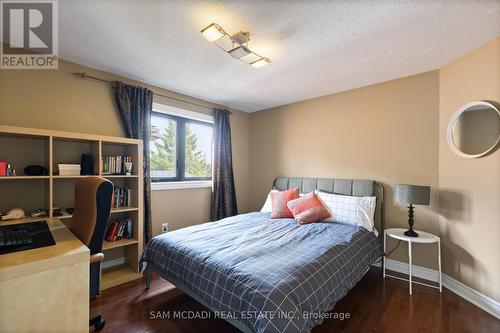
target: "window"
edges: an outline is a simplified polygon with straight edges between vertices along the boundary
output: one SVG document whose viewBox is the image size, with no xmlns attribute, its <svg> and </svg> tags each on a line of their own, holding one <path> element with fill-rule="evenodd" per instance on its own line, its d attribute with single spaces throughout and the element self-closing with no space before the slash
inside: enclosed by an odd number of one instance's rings
<svg viewBox="0 0 500 333">
<path fill-rule="evenodd" d="M 165 182 L 206 181 L 212 180 L 212 157 L 213 135 L 213 125 L 209 122 L 156 111 L 154 106 L 151 121 L 151 137 L 150 148 L 151 152 L 150 159 L 151 179 L 152 183 Z"/>
</svg>

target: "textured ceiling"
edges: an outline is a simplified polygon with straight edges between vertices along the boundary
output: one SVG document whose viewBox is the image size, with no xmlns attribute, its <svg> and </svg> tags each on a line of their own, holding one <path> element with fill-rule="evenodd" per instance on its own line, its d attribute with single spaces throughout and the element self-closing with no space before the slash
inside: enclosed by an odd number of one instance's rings
<svg viewBox="0 0 500 333">
<path fill-rule="evenodd" d="M 157 1 L 71 1 L 59 1 L 59 55 L 63 59 L 122 75 L 244 111 L 255 111 L 436 69 L 448 63 L 500 35 L 500 1 L 329 1 L 189 1 L 185 0 Z M 272 65 L 257 69 L 233 59 L 205 40 L 199 31 L 211 22 L 219 23 L 229 34 L 242 30 L 251 32 L 250 49 L 272 59 Z"/>
</svg>

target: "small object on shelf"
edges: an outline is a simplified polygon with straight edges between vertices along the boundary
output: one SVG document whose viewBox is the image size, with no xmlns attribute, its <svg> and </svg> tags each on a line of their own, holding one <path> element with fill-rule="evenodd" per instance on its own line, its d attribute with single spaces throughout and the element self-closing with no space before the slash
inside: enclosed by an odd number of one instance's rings
<svg viewBox="0 0 500 333">
<path fill-rule="evenodd" d="M 81 175 L 93 175 L 94 173 L 94 160 L 92 155 L 88 154 L 82 154 L 81 157 Z"/>
<path fill-rule="evenodd" d="M 127 160 L 124 164 L 125 168 L 125 173 L 128 177 L 129 176 L 132 174 L 132 166 L 133 166 L 132 162 L 127 162 Z"/>
<path fill-rule="evenodd" d="M 0 176 L 6 176 L 6 174 L 7 164 L 5 160 L 0 160 Z"/>
<path fill-rule="evenodd" d="M 1 220 L 10 220 L 21 219 L 26 217 L 24 212 L 22 209 L 18 208 L 14 208 L 9 211 L 4 215 L 1 216 Z"/>
<path fill-rule="evenodd" d="M 29 165 L 24 168 L 24 173 L 29 176 L 44 176 L 48 174 L 46 168 L 42 166 L 38 165 Z"/>
<path fill-rule="evenodd" d="M 53 207 L 53 211 L 52 215 L 55 217 L 59 217 L 65 215 L 62 212 L 61 208 L 58 206 L 54 205 Z"/>
<path fill-rule="evenodd" d="M 74 210 L 76 209 L 73 208 L 67 208 L 65 209 L 68 214 L 73 215 L 74 214 Z"/>
<path fill-rule="evenodd" d="M 33 217 L 39 217 L 46 216 L 48 215 L 46 210 L 41 209 L 37 209 L 32 211 L 31 210 L 30 216 Z"/>
<path fill-rule="evenodd" d="M 13 169 L 12 172 L 12 176 L 16 176 L 17 175 L 16 170 L 17 169 Z"/>
<path fill-rule="evenodd" d="M 6 176 L 12 176 L 12 168 L 10 162 L 8 165 L 7 163 Z"/>
</svg>

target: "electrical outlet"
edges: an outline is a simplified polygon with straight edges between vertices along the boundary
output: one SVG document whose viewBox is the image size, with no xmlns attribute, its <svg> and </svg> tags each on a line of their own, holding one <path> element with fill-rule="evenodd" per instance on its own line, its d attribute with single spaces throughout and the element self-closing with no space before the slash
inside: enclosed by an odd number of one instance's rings
<svg viewBox="0 0 500 333">
<path fill-rule="evenodd" d="M 162 233 L 164 233 L 168 232 L 168 223 L 163 223 L 161 227 L 162 227 Z"/>
</svg>

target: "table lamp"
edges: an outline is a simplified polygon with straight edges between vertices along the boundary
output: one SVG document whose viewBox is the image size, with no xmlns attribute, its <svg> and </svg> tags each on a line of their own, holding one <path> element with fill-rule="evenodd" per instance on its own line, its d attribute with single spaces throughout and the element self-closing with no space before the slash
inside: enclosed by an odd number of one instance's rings
<svg viewBox="0 0 500 333">
<path fill-rule="evenodd" d="M 408 209 L 408 217 L 409 229 L 404 234 L 410 237 L 418 237 L 418 235 L 413 229 L 414 222 L 414 218 L 413 205 L 429 205 L 430 201 L 430 186 L 423 186 L 404 184 L 397 184 L 395 187 L 394 202 L 401 204 L 409 204 Z"/>
</svg>

